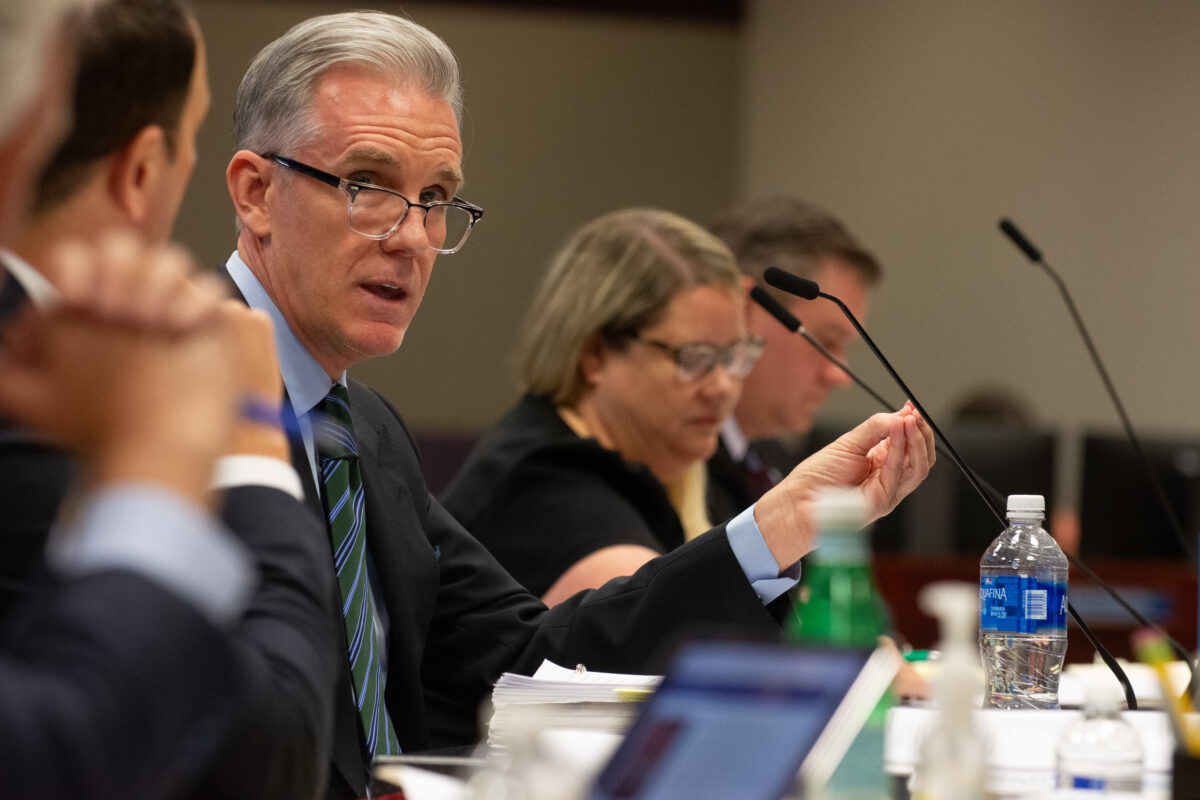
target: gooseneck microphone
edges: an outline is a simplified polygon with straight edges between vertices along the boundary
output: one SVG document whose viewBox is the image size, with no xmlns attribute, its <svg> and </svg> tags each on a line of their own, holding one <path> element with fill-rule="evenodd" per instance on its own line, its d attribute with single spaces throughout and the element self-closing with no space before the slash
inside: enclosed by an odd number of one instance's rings
<svg viewBox="0 0 1200 800">
<path fill-rule="evenodd" d="M 925 420 L 957 468 L 984 501 L 1003 527 L 1007 527 L 1007 520 L 998 498 L 989 495 L 974 472 L 961 458 L 947 439 L 891 365 L 854 315 L 840 298 L 822 291 L 817 283 L 772 266 L 764 270 L 764 280 L 772 286 L 805 299 L 825 298 L 836 304 L 895 382 Z M 1138 705 L 1132 686 L 1122 667 L 1095 635 L 1068 599 L 1067 609 L 1095 650 L 1122 686 L 1129 710 L 1136 710 Z M 1069 554 L 1070 563 L 1076 563 Z"/>
<path fill-rule="evenodd" d="M 858 386 L 881 405 L 885 411 L 894 411 L 894 405 L 863 380 L 845 363 L 832 354 L 821 343 L 805 330 L 801 322 L 786 308 L 760 286 L 754 286 L 749 296 L 791 332 L 799 334 L 827 360 L 837 367 Z M 1003 504 L 1004 496 L 980 476 L 976 475 L 982 486 L 993 498 L 996 504 Z M 940 440 L 935 442 L 938 453 L 954 461 Z"/>
<path fill-rule="evenodd" d="M 884 410 L 891 410 L 893 405 L 852 371 L 848 365 L 834 356 L 804 329 L 801 322 L 769 293 L 759 285 L 751 289 L 751 298 L 793 333 L 799 333 L 828 360 L 844 372 L 851 380 L 879 403 Z M 1081 572 L 1098 587 L 1107 594 L 1136 621 L 1142 626 L 1153 630 L 1163 636 L 1180 659 L 1191 666 L 1193 662 L 1185 647 L 1126 601 L 1112 586 L 1081 561 L 1069 553 L 1064 553 L 1072 566 Z M 984 478 L 972 470 L 981 485 L 998 505 L 1004 503 L 1004 496 Z M 946 449 L 939 440 L 937 447 L 939 453 L 946 454 Z M 1030 245 L 1030 251 L 1037 253 Z M 810 291 L 806 285 L 803 290 Z"/>
<path fill-rule="evenodd" d="M 992 511 L 1002 526 L 1008 526 L 1003 506 L 986 492 L 972 471 L 966 465 L 936 424 L 873 341 L 856 317 L 839 298 L 821 291 L 817 283 L 772 266 L 764 270 L 764 279 L 769 285 L 805 299 L 825 298 L 837 304 L 841 310 L 904 394 L 929 425 L 938 440 L 945 448 L 946 452 L 967 480 Z"/>
<path fill-rule="evenodd" d="M 1191 560 L 1193 567 L 1197 566 L 1196 550 L 1186 533 L 1136 433 L 1089 333 L 1064 281 L 1043 257 L 1041 251 L 1031 243 L 1009 218 L 999 220 L 999 229 L 1032 263 L 1042 268 L 1056 285 L 1068 309 L 1120 419 L 1125 432 L 1146 474 L 1149 483 L 1175 537 Z M 1142 625 L 1153 628 L 1159 627 L 1151 624 L 1090 569 L 1069 555 L 1072 564 L 1105 590 Z M 1163 632 L 1164 637 L 1181 660 L 1188 664 L 1193 675 L 1192 683 L 1196 683 L 1195 663 L 1185 648 L 1177 641 Z"/>
<path fill-rule="evenodd" d="M 999 221 L 999 228 L 1005 235 L 1033 263 L 1041 267 L 1057 286 L 1091 357 L 1096 369 L 1117 412 L 1125 432 L 1148 478 L 1157 500 L 1166 516 L 1172 532 L 1190 559 L 1193 567 L 1198 566 L 1196 549 L 1169 500 L 1156 472 L 1147 456 L 1096 348 L 1064 282 L 1054 269 L 1044 260 L 1040 251 L 1032 245 L 1010 219 L 1004 218 Z"/>
</svg>

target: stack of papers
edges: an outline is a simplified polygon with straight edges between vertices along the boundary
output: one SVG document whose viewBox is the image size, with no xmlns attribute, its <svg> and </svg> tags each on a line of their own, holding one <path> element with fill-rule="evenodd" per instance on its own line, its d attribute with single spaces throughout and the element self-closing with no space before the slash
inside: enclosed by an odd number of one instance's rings
<svg viewBox="0 0 1200 800">
<path fill-rule="evenodd" d="M 492 699 L 493 709 L 488 732 L 488 746 L 496 751 L 511 747 L 516 742 L 528 739 L 540 731 L 552 728 L 566 728 L 599 731 L 622 734 L 627 730 L 638 710 L 639 701 L 648 696 L 661 680 L 660 676 L 632 675 L 588 671 L 582 668 L 568 669 L 545 660 L 532 677 L 505 672 L 495 686 Z"/>
</svg>

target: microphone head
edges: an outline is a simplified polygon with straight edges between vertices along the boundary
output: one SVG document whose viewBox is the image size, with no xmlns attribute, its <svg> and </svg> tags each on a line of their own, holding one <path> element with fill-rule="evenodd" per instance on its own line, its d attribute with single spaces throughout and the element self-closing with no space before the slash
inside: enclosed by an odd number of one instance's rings
<svg viewBox="0 0 1200 800">
<path fill-rule="evenodd" d="M 801 325 L 800 321 L 762 287 L 757 285 L 751 289 L 750 297 L 789 330 L 794 333 L 800 329 Z"/>
<path fill-rule="evenodd" d="M 1025 255 L 1032 262 L 1037 263 L 1041 262 L 1042 256 L 1039 250 L 1031 244 L 1019 230 L 1012 221 L 1007 218 L 1004 218 L 999 221 L 999 228 Z"/>
<path fill-rule="evenodd" d="M 818 297 L 820 290 L 819 285 L 814 281 L 800 277 L 776 267 L 772 266 L 766 269 L 764 273 L 764 280 L 770 285 L 781 290 L 805 299 L 814 299 Z"/>
</svg>

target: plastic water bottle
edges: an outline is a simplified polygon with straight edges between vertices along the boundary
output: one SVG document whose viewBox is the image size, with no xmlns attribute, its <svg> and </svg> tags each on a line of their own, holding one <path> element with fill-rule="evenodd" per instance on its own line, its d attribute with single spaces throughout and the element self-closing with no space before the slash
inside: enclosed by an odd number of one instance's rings
<svg viewBox="0 0 1200 800">
<path fill-rule="evenodd" d="M 1123 792 L 1134 798 L 1142 791 L 1143 751 L 1137 731 L 1120 713 L 1122 694 L 1117 684 L 1088 683 L 1086 687 L 1084 715 L 1065 729 L 1057 751 L 1059 788 L 1087 791 L 1109 795 Z"/>
<path fill-rule="evenodd" d="M 1042 495 L 1011 495 L 1008 499 L 1008 528 L 990 545 L 980 561 L 980 615 L 979 648 L 986 675 L 985 705 L 1000 708 L 1055 708 L 1058 704 L 1058 684 L 1067 645 L 1066 617 L 1068 561 L 1056 542 L 1041 526 L 1046 510 Z"/>
</svg>

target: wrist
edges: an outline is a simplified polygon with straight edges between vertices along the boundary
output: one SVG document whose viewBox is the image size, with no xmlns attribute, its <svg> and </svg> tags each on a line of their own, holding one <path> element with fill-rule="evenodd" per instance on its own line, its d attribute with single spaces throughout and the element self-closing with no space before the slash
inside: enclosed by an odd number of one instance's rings
<svg viewBox="0 0 1200 800">
<path fill-rule="evenodd" d="M 94 457 L 87 459 L 85 470 L 87 484 L 96 488 L 123 485 L 148 485 L 171 491 L 204 508 L 210 507 L 208 487 L 215 455 L 209 448 L 200 449 L 183 446 L 158 446 L 152 441 L 131 441 L 120 445 L 105 448 Z"/>
<path fill-rule="evenodd" d="M 810 501 L 804 497 L 804 493 L 784 490 L 782 483 L 765 494 L 754 506 L 755 521 L 768 547 L 778 563 L 781 573 L 790 568 L 805 555 L 812 550 L 815 543 L 815 534 Z"/>
<path fill-rule="evenodd" d="M 284 427 L 280 402 L 266 401 L 252 397 L 244 397 L 239 404 L 239 417 L 234 426 L 230 446 L 226 454 L 261 455 L 289 461 L 289 446 Z"/>
</svg>

